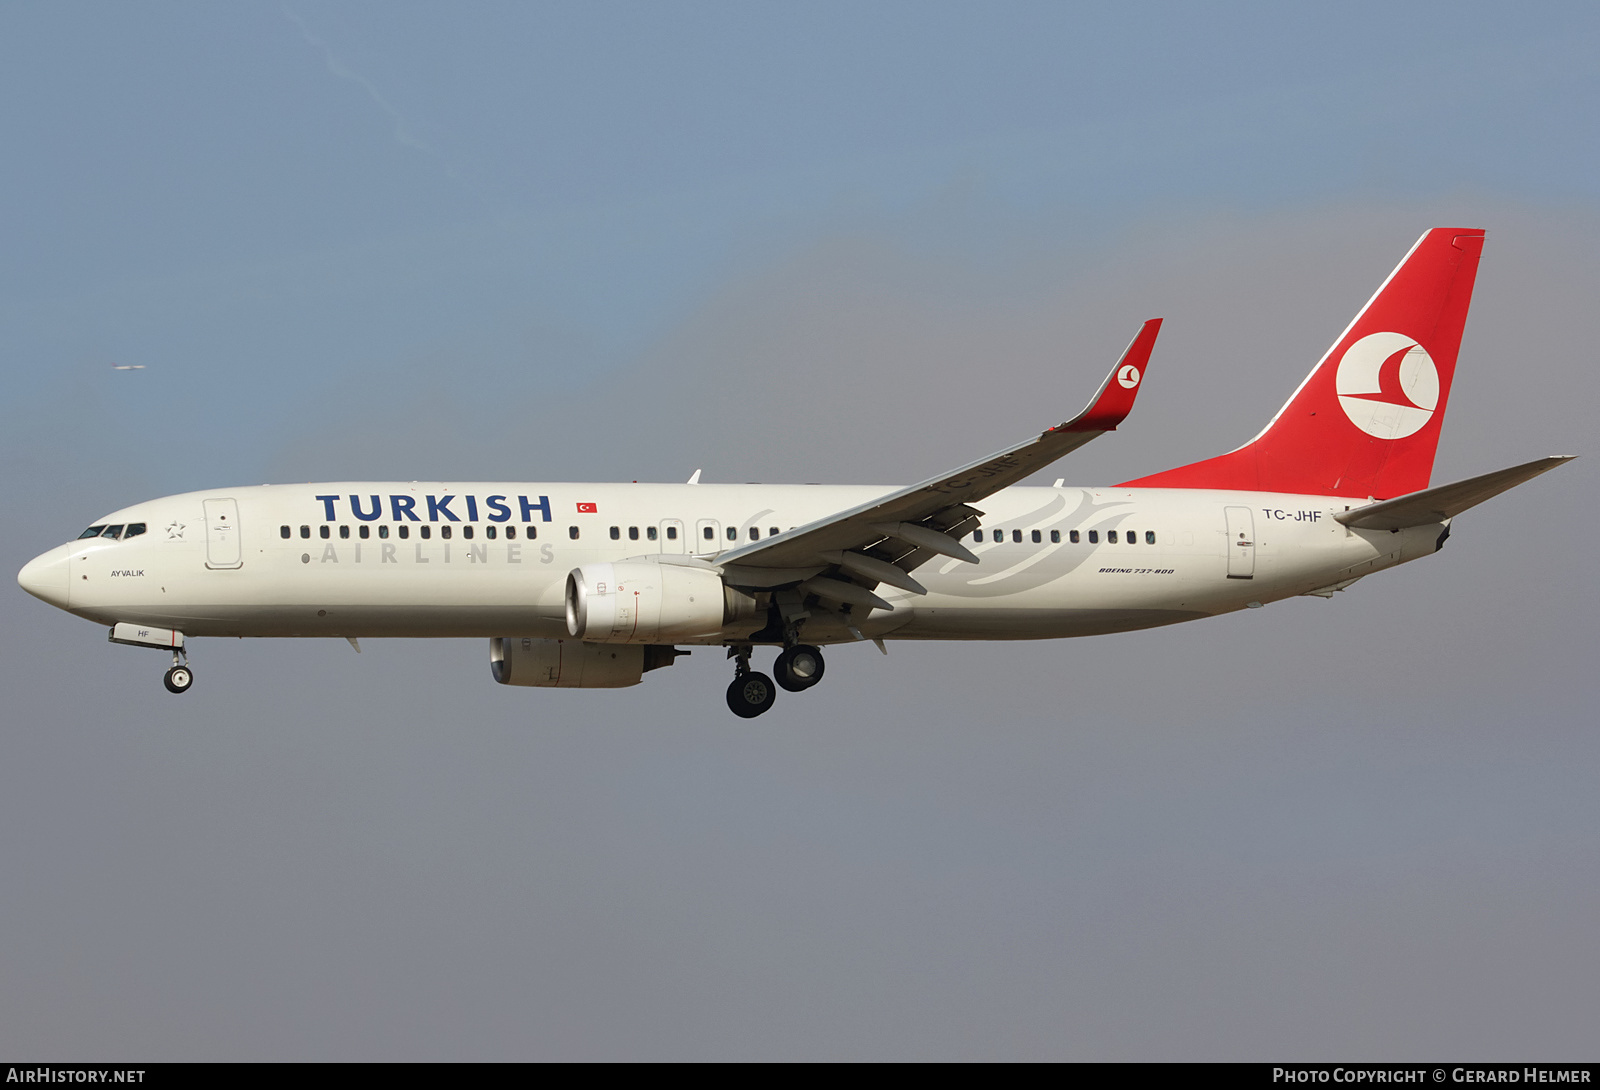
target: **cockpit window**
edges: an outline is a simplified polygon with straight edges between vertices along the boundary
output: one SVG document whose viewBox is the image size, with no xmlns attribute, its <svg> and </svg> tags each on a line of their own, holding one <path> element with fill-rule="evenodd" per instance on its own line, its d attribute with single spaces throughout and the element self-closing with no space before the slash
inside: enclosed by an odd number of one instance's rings
<svg viewBox="0 0 1600 1090">
<path fill-rule="evenodd" d="M 79 539 L 86 539 L 99 537 L 105 528 L 104 524 L 90 527 L 80 534 Z"/>
<path fill-rule="evenodd" d="M 123 540 L 136 536 L 144 534 L 148 526 L 144 523 L 134 523 L 127 525 L 123 535 Z"/>
<path fill-rule="evenodd" d="M 107 525 L 100 536 L 114 540 L 118 539 L 121 535 L 124 528 L 122 524 Z"/>
</svg>

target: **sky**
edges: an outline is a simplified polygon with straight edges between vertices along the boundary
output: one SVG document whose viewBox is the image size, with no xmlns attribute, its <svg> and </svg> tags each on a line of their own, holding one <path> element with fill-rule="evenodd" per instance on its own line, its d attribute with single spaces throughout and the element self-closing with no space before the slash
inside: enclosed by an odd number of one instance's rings
<svg viewBox="0 0 1600 1090">
<path fill-rule="evenodd" d="M 620 692 L 527 691 L 494 685 L 478 641 L 194 641 L 195 689 L 176 699 L 160 686 L 165 663 L 15 589 L 0 595 L 0 1054 L 68 1060 L 854 1059 L 1563 1060 L 1591 1058 L 1600 1008 L 1600 760 L 1593 443 L 1600 319 L 1600 13 L 1583 4 L 485 3 L 99 4 L 0 5 L 0 476 L 11 517 L 0 547 L 12 571 L 114 508 L 178 491 L 271 481 L 362 479 L 825 481 L 893 485 L 920 480 L 1059 422 L 1081 407 L 1143 318 L 1167 319 L 1135 415 L 1043 476 L 1110 484 L 1231 449 L 1260 429 L 1420 233 L 1437 225 L 1489 232 L 1434 478 L 1441 483 L 1559 452 L 1585 457 L 1458 518 L 1446 550 L 1338 594 L 1142 633 L 1073 641 L 837 647 L 825 683 L 751 722 L 725 712 L 726 661 L 706 649 Z"/>
</svg>

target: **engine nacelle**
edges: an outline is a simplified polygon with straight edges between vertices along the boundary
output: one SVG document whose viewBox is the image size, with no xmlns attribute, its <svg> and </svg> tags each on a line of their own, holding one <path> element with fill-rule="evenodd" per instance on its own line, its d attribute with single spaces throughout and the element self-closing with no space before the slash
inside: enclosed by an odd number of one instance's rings
<svg viewBox="0 0 1600 1090">
<path fill-rule="evenodd" d="M 610 643 L 664 643 L 717 635 L 735 615 L 753 611 L 754 601 L 740 592 L 727 590 L 717 572 L 701 568 L 644 561 L 585 564 L 569 572 L 566 588 L 566 610 L 568 631 L 582 640 Z M 741 609 L 747 600 L 751 610 Z"/>
<path fill-rule="evenodd" d="M 570 688 L 623 687 L 639 684 L 646 669 L 646 652 L 663 650 L 639 645 L 603 645 L 572 640 L 504 637 L 491 639 L 491 671 L 496 682 L 509 685 Z"/>
</svg>

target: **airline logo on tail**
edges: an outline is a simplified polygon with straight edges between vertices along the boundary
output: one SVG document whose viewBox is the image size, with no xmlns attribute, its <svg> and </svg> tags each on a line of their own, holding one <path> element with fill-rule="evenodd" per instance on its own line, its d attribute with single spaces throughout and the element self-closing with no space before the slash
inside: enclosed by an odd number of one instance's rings
<svg viewBox="0 0 1600 1090">
<path fill-rule="evenodd" d="M 1416 433 L 1429 422 L 1438 404 L 1440 391 L 1439 372 L 1430 354 L 1413 338 L 1394 332 L 1378 332 L 1362 337 L 1347 348 L 1337 368 L 1336 387 L 1339 404 L 1352 423 L 1368 435 L 1387 440 L 1401 439 Z"/>
<path fill-rule="evenodd" d="M 1137 386 L 1141 378 L 1141 374 L 1138 368 L 1131 364 L 1126 364 L 1117 371 L 1117 381 L 1124 388 L 1131 389 Z"/>
</svg>

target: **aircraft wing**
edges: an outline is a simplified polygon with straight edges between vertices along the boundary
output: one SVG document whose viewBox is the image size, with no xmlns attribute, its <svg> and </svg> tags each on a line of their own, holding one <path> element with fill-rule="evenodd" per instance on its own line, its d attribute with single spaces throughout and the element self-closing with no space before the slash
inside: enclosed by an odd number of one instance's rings
<svg viewBox="0 0 1600 1090">
<path fill-rule="evenodd" d="M 1351 528 L 1393 530 L 1441 522 L 1577 457 L 1568 455 L 1548 457 L 1450 484 L 1431 488 L 1363 506 L 1334 515 L 1335 520 Z"/>
<path fill-rule="evenodd" d="M 977 524 L 982 513 L 968 505 L 1009 486 L 1108 431 L 1115 430 L 1132 409 L 1162 319 L 1146 321 L 1086 409 L 1077 416 L 1026 441 L 912 487 L 769 538 L 721 553 L 714 561 L 730 585 L 759 588 L 811 580 L 803 589 L 835 601 L 889 608 L 869 590 L 881 581 L 920 594 L 924 590 L 908 573 L 938 554 L 974 562 L 977 558 L 956 539 Z"/>
</svg>

